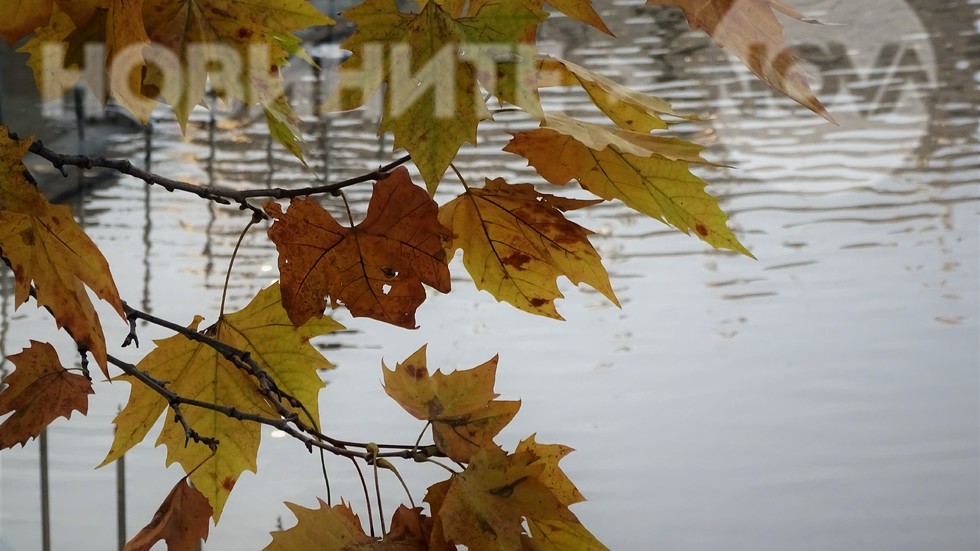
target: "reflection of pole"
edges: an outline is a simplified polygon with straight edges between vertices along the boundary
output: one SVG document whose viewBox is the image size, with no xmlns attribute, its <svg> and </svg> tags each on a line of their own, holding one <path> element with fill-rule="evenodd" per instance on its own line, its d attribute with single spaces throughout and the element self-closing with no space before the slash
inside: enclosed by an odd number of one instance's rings
<svg viewBox="0 0 980 551">
<path fill-rule="evenodd" d="M 50 528 L 49 505 L 48 464 L 47 430 L 43 429 L 39 438 L 39 457 L 40 469 L 41 503 L 42 537 L 42 551 L 50 551 Z"/>
<path fill-rule="evenodd" d="M 122 551 L 126 544 L 126 499 L 125 476 L 125 453 L 116 460 L 117 512 L 117 533 L 118 549 Z M 121 410 L 120 407 L 117 412 Z"/>
<path fill-rule="evenodd" d="M 144 223 L 143 236 L 144 252 L 143 265 L 144 269 L 142 307 L 144 311 L 151 311 L 150 304 L 150 277 L 151 235 L 152 225 L 150 213 L 151 213 L 151 190 L 153 186 L 147 185 L 144 188 Z M 152 122 L 146 126 L 144 131 L 145 145 L 144 168 L 148 171 L 152 171 L 152 135 L 153 131 Z"/>
</svg>

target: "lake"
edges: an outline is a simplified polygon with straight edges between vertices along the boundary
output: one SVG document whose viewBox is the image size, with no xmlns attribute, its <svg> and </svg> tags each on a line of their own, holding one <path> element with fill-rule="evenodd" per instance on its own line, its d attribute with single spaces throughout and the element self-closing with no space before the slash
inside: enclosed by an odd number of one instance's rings
<svg viewBox="0 0 980 551">
<path fill-rule="evenodd" d="M 979 1 L 795 1 L 793 6 L 836 27 L 784 22 L 825 105 L 841 125 L 834 126 L 769 91 L 675 12 L 617 0 L 602 9 L 618 40 L 565 20 L 543 27 L 545 50 L 596 70 L 707 120 L 676 125 L 678 135 L 707 145 L 706 158 L 731 168 L 697 169 L 731 217 L 730 226 L 758 260 L 719 251 L 611 202 L 575 215 L 575 221 L 591 229 L 623 308 L 616 308 L 596 292 L 562 282 L 561 322 L 530 316 L 475 290 L 456 258 L 452 294 L 431 296 L 418 312 L 419 330 L 406 331 L 336 313 L 348 330 L 316 341 L 337 368 L 327 373 L 321 404 L 324 433 L 351 440 L 411 444 L 421 427 L 382 392 L 381 361 L 393 366 L 427 342 L 430 368 L 470 368 L 500 353 L 496 389 L 505 399 L 522 399 L 521 412 L 497 439 L 508 450 L 534 432 L 538 441 L 576 448 L 561 464 L 588 500 L 572 509 L 609 548 L 620 550 L 975 550 L 980 548 L 980 267 L 980 143 L 977 120 L 980 79 Z M 108 259 L 124 300 L 184 325 L 199 313 L 214 322 L 229 257 L 248 218 L 238 211 L 122 178 L 100 178 L 71 200 L 77 216 Z M 128 397 L 128 384 L 99 382 L 88 415 L 49 427 L 52 548 L 79 551 L 113 549 L 116 540 L 115 467 L 97 469 L 112 441 L 112 418 Z M 280 148 L 269 149 L 265 124 L 226 114 L 217 117 L 212 138 L 207 112 L 195 112 L 185 137 L 162 110 L 153 127 L 151 169 L 172 178 L 246 188 L 311 184 L 313 175 Z M 318 458 L 290 439 L 265 432 L 257 475 L 243 474 L 205 551 L 261 549 L 278 523 L 294 523 L 282 500 L 312 507 L 324 493 Z M 318 119 L 307 109 L 318 93 L 310 70 L 297 64 L 290 78 L 306 126 L 310 165 L 329 182 L 353 176 L 395 159 L 390 138 L 374 136 L 376 110 Z M 38 444 L 0 453 L 0 551 L 41 549 Z M 165 451 L 152 445 L 158 430 L 126 456 L 128 536 L 146 524 L 181 472 L 164 468 Z M 508 113 L 483 126 L 479 146 L 462 148 L 457 165 L 470 182 L 500 176 L 511 182 L 540 182 L 521 158 L 500 152 L 511 130 L 534 126 L 526 117 Z M 4 356 L 21 351 L 31 338 L 53 341 L 65 362 L 75 361 L 70 340 L 30 303 L 13 311 L 12 275 L 0 276 L 0 347 Z M 227 294 L 230 307 L 238 308 L 276 278 L 276 251 L 259 226 L 246 235 Z M 104 129 L 106 154 L 145 165 L 145 139 L 141 132 Z M 348 462 L 327 458 L 335 496 L 344 495 L 364 520 L 362 492 Z M 103 313 L 110 350 L 133 362 L 167 331 L 141 327 L 142 350 L 118 349 L 128 326 Z M 542 94 L 546 109 L 600 121 L 584 96 L 564 89 Z M 412 464 L 402 467 L 417 502 L 441 470 Z M 4 97 L 4 117 L 11 126 L 31 124 L 21 100 Z M 382 477 L 388 516 L 404 496 L 395 478 Z M 348 195 L 354 209 L 364 209 L 370 190 L 354 186 Z M 445 179 L 437 200 L 459 192 L 452 178 Z M 325 206 L 339 214 L 343 204 L 324 198 Z"/>
</svg>

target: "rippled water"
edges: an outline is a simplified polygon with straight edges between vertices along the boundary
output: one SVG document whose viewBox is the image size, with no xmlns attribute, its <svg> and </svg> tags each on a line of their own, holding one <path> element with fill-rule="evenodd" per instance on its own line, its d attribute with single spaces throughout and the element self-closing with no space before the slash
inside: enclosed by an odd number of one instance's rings
<svg viewBox="0 0 980 551">
<path fill-rule="evenodd" d="M 731 225 L 759 261 L 707 249 L 701 243 L 610 203 L 580 214 L 577 221 L 592 229 L 624 308 L 617 309 L 592 290 L 563 285 L 562 322 L 534 318 L 499 304 L 460 274 L 450 295 L 432 297 L 419 311 L 420 330 L 408 332 L 337 314 L 351 330 L 319 341 L 338 369 L 327 374 L 322 406 L 325 430 L 345 439 L 410 441 L 419 427 L 380 391 L 380 359 L 391 364 L 429 342 L 430 365 L 446 369 L 471 367 L 500 352 L 497 389 L 504 397 L 523 399 L 522 411 L 499 440 L 510 449 L 529 434 L 578 449 L 562 463 L 590 501 L 573 509 L 611 549 L 977 550 L 978 546 L 980 430 L 978 250 L 978 3 L 878 0 L 859 3 L 829 1 L 793 3 L 818 18 L 849 25 L 821 27 L 789 23 L 825 102 L 841 126 L 831 126 L 750 80 L 743 68 L 671 12 L 624 0 L 606 10 L 619 41 L 562 21 L 541 38 L 547 49 L 710 119 L 676 126 L 679 133 L 709 146 L 708 158 L 737 168 L 699 170 L 732 218 Z M 110 261 L 124 299 L 169 319 L 186 323 L 198 312 L 214 320 L 229 255 L 247 219 L 240 212 L 123 179 L 88 191 L 76 212 Z M 99 384 L 88 416 L 50 428 L 53 549 L 109 549 L 115 542 L 114 467 L 93 471 L 111 442 L 111 419 L 128 394 L 128 386 Z M 229 116 L 218 120 L 212 148 L 206 114 L 201 113 L 184 139 L 170 122 L 155 123 L 152 169 L 188 181 L 245 187 L 310 184 L 312 176 L 280 149 L 267 150 L 263 126 Z M 310 506 L 322 491 L 318 461 L 288 439 L 265 438 L 257 476 L 243 475 L 206 550 L 260 549 L 280 516 L 287 527 L 292 521 L 282 499 Z M 311 164 L 332 182 L 391 161 L 390 139 L 373 137 L 373 111 L 307 122 Z M 0 550 L 40 549 L 37 444 L 0 454 Z M 468 179 L 536 180 L 520 158 L 500 153 L 507 131 L 532 125 L 524 116 L 506 114 L 486 126 L 479 145 L 462 149 L 458 165 Z M 145 442 L 127 456 L 129 535 L 146 522 L 180 474 L 162 469 L 165 453 Z M 275 250 L 258 229 L 246 237 L 229 291 L 229 304 L 240 306 L 275 277 Z M 10 274 L 4 274 L 0 347 L 9 355 L 51 331 L 51 321 L 28 305 L 12 313 Z M 545 107 L 598 121 L 583 95 L 549 90 Z M 353 474 L 345 462 L 330 460 L 335 488 L 364 513 Z M 144 162 L 143 136 L 120 135 L 110 145 L 112 154 Z M 439 472 L 406 465 L 417 498 Z M 294 97 L 302 103 L 317 92 L 299 67 Z M 389 513 L 402 495 L 394 479 L 383 480 Z M 127 328 L 105 316 L 109 342 L 121 341 Z M 148 326 L 140 332 L 146 347 L 165 333 Z M 353 188 L 348 196 L 363 209 L 368 190 Z M 71 343 L 58 336 L 63 360 L 71 358 Z M 448 179 L 439 193 L 455 193 Z"/>
</svg>

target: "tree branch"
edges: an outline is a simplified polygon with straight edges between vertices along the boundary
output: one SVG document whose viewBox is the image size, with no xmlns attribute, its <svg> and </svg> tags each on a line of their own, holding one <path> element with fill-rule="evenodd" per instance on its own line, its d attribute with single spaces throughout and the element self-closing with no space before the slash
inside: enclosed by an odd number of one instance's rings
<svg viewBox="0 0 980 551">
<path fill-rule="evenodd" d="M 197 436 L 197 439 L 189 434 L 196 434 L 179 413 L 177 406 L 186 405 L 214 411 L 241 421 L 250 421 L 273 427 L 284 432 L 305 444 L 308 450 L 312 452 L 313 448 L 319 448 L 339 456 L 361 459 L 367 461 L 376 456 L 372 453 L 356 451 L 332 445 L 305 434 L 294 427 L 285 418 L 274 419 L 228 407 L 181 396 L 166 388 L 166 383 L 158 380 L 131 364 L 109 355 L 108 361 L 128 375 L 132 376 L 165 398 L 178 415 L 177 420 L 182 423 L 190 438 L 208 445 L 210 441 L 216 445 L 220 444 L 213 439 Z M 392 457 L 409 459 L 414 458 L 410 450 L 377 453 L 376 457 Z"/>
<path fill-rule="evenodd" d="M 41 140 L 36 140 L 29 146 L 29 151 L 45 159 L 64 174 L 64 166 L 74 166 L 84 170 L 95 168 L 107 168 L 140 179 L 150 185 L 158 185 L 171 192 L 176 191 L 188 192 L 207 200 L 226 205 L 237 203 L 241 210 L 250 210 L 254 218 L 264 220 L 268 218 L 262 208 L 251 203 L 247 199 L 263 197 L 278 199 L 329 193 L 334 194 L 347 187 L 360 183 L 382 180 L 388 176 L 391 170 L 411 160 L 410 156 L 406 155 L 388 164 L 359 176 L 334 183 L 293 189 L 273 188 L 238 190 L 222 186 L 205 186 L 169 178 L 138 168 L 127 159 L 111 159 L 100 156 L 74 155 L 58 153 L 44 146 Z M 15 133 L 8 132 L 11 139 L 19 139 Z"/>
<path fill-rule="evenodd" d="M 197 331 L 135 309 L 124 303 L 124 310 L 130 322 L 130 333 L 123 344 L 136 341 L 135 331 L 136 327 L 135 320 L 140 319 L 171 330 L 190 339 L 210 347 L 256 380 L 259 392 L 274 406 L 281 419 L 274 426 L 303 441 L 309 449 L 311 439 L 325 444 L 316 446 L 336 454 L 336 450 L 345 450 L 349 447 L 367 448 L 370 444 L 339 440 L 326 435 L 299 419 L 298 415 L 284 406 L 282 402 L 286 401 L 291 407 L 307 411 L 301 401 L 279 388 L 269 375 L 255 361 L 248 352 L 236 348 Z M 419 448 L 412 445 L 376 445 L 380 448 L 392 450 L 379 456 L 414 458 L 418 455 L 426 458 L 435 455 L 441 455 L 434 446 Z M 233 418 L 241 419 L 242 412 L 231 408 L 214 410 L 223 412 L 226 410 L 234 412 Z M 348 454 L 337 454 L 363 458 L 370 457 L 369 453 L 351 452 Z M 195 401 L 192 405 L 200 406 L 207 403 Z M 290 430 L 283 429 L 281 425 L 289 426 Z M 258 417 L 249 420 L 260 422 Z"/>
</svg>

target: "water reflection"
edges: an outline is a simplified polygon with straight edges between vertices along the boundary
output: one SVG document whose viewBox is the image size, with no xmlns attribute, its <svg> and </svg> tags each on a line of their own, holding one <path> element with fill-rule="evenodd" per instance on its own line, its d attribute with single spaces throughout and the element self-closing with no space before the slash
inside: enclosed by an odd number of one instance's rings
<svg viewBox="0 0 980 551">
<path fill-rule="evenodd" d="M 317 342 L 340 369 L 325 375 L 324 426 L 341 437 L 399 441 L 418 427 L 379 395 L 379 360 L 398 361 L 427 341 L 434 367 L 471 367 L 500 351 L 499 391 L 523 399 L 523 412 L 501 438 L 510 446 L 535 430 L 544 442 L 560 441 L 579 449 L 565 463 L 590 502 L 576 511 L 613 549 L 972 549 L 977 547 L 978 297 L 977 72 L 976 3 L 877 0 L 845 8 L 839 3 L 808 2 L 804 9 L 827 20 L 844 8 L 886 14 L 899 39 L 854 36 L 870 27 L 791 28 L 806 43 L 802 53 L 841 127 L 830 126 L 745 77 L 739 65 L 689 28 L 679 15 L 635 1 L 614 2 L 608 22 L 623 39 L 619 42 L 565 20 L 545 29 L 542 41 L 550 51 L 710 118 L 707 123 L 679 123 L 675 131 L 710 147 L 707 158 L 736 168 L 699 168 L 732 217 L 731 225 L 760 261 L 719 252 L 610 203 L 577 215 L 578 222 L 597 231 L 594 240 L 624 307 L 616 310 L 596 293 L 563 285 L 562 324 L 527 317 L 474 290 L 456 262 L 453 294 L 435 297 L 419 310 L 420 330 L 408 333 L 338 314 L 350 330 Z M 238 211 L 123 180 L 91 187 L 76 212 L 110 260 L 124 298 L 182 324 L 201 313 L 213 323 L 228 261 L 248 218 Z M 151 141 L 126 136 L 110 143 L 111 155 L 140 160 L 155 171 L 197 183 L 244 187 L 299 186 L 351 177 L 391 161 L 390 138 L 375 136 L 377 110 L 324 118 L 311 109 L 329 89 L 327 78 L 297 64 L 290 91 L 303 114 L 311 171 L 270 142 L 261 119 L 247 111 L 214 118 L 195 112 L 186 138 L 166 116 L 155 121 Z M 112 473 L 90 470 L 101 461 L 112 435 L 109 422 L 129 392 L 125 384 L 101 385 L 87 419 L 51 428 L 55 548 L 106 549 L 114 532 Z M 266 440 L 259 477 L 244 476 L 207 549 L 251 549 L 266 542 L 286 499 L 309 505 L 319 468 L 286 439 Z M 38 537 L 36 445 L 1 455 L 0 549 L 35 549 Z M 468 179 L 536 180 L 521 158 L 499 153 L 511 130 L 534 126 L 525 116 L 503 113 L 475 147 L 465 146 L 456 164 Z M 145 522 L 179 475 L 160 472 L 164 453 L 142 444 L 129 456 L 130 523 Z M 228 303 L 237 309 L 275 277 L 276 253 L 258 226 L 245 237 L 228 290 Z M 32 337 L 51 333 L 51 322 L 30 305 L 12 313 L 9 274 L 0 275 L 0 344 L 5 355 L 17 352 Z M 550 89 L 541 95 L 546 108 L 593 120 L 600 118 L 582 93 Z M 351 474 L 337 462 L 335 488 L 347 496 L 360 495 Z M 347 193 L 353 209 L 364 211 L 370 190 L 356 186 Z M 121 341 L 127 327 L 103 313 L 110 342 Z M 410 466 L 405 474 L 420 490 L 433 474 Z M 145 346 L 166 333 L 146 326 L 141 336 Z M 344 213 L 340 201 L 325 197 L 322 204 L 338 217 Z M 448 179 L 438 192 L 441 200 L 459 192 Z M 58 342 L 64 361 L 71 359 L 71 343 Z"/>
</svg>

